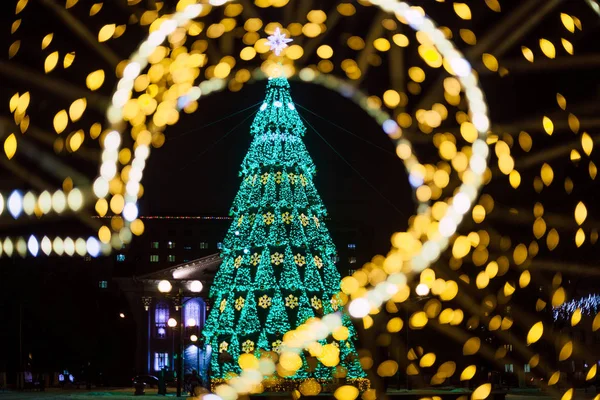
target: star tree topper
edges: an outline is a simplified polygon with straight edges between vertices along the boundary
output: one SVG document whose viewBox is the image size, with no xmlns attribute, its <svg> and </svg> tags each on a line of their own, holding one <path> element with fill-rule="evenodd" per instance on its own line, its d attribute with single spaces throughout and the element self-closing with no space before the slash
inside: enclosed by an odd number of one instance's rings
<svg viewBox="0 0 600 400">
<path fill-rule="evenodd" d="M 272 35 L 268 37 L 268 41 L 270 46 L 270 50 L 274 51 L 275 55 L 279 56 L 284 49 L 289 46 L 286 44 L 293 41 L 294 39 L 286 38 L 286 34 L 282 33 L 279 27 L 277 27 Z"/>
</svg>

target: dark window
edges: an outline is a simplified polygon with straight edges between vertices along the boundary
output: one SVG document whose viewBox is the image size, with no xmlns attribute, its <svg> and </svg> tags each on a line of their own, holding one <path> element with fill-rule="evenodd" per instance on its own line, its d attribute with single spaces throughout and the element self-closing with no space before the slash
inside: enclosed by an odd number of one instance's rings
<svg viewBox="0 0 600 400">
<path fill-rule="evenodd" d="M 150 255 L 150 262 L 158 262 L 159 260 L 159 256 L 157 255 Z"/>
<path fill-rule="evenodd" d="M 125 255 L 123 254 L 118 254 L 116 257 L 117 262 L 124 262 L 125 260 Z"/>
<path fill-rule="evenodd" d="M 85 261 L 88 262 L 86 261 L 91 261 L 92 257 L 90 255 L 86 255 L 84 258 Z"/>
<path fill-rule="evenodd" d="M 154 249 L 158 249 L 159 247 L 159 243 L 158 241 L 155 241 L 151 242 L 151 248 Z"/>
<path fill-rule="evenodd" d="M 108 282 L 104 280 L 100 281 L 99 282 L 99 288 L 102 289 L 107 289 L 108 285 Z"/>
<path fill-rule="evenodd" d="M 184 250 L 190 250 L 193 248 L 190 246 L 186 245 L 185 247 L 184 245 Z"/>
</svg>

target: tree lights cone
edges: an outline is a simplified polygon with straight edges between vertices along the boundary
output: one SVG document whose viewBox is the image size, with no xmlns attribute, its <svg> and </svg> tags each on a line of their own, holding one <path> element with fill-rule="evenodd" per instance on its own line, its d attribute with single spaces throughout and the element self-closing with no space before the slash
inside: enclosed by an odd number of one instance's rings
<svg viewBox="0 0 600 400">
<path fill-rule="evenodd" d="M 251 127 L 254 138 L 241 167 L 242 182 L 231 209 L 233 221 L 223 242 L 222 255 L 223 261 L 210 292 L 210 297 L 215 305 L 208 318 L 203 334 L 214 350 L 211 361 L 211 378 L 214 386 L 242 372 L 237 359 L 242 355 L 253 354 L 258 358 L 268 354 L 279 353 L 284 334 L 304 323 L 307 319 L 341 310 L 342 305 L 337 296 L 340 290 L 340 275 L 335 266 L 336 249 L 324 222 L 326 210 L 313 182 L 316 169 L 302 139 L 306 129 L 291 98 L 287 79 L 283 77 L 269 79 L 266 97 Z M 335 348 L 340 361 L 313 357 L 307 352 L 300 353 L 268 390 L 286 391 L 295 389 L 307 378 L 327 385 L 332 382 L 336 366 L 346 373 L 343 381 L 365 388 L 368 382 L 358 360 L 354 344 L 356 332 L 348 316 L 343 316 L 343 322 L 348 334 L 332 336 L 319 342 L 327 348 Z"/>
</svg>

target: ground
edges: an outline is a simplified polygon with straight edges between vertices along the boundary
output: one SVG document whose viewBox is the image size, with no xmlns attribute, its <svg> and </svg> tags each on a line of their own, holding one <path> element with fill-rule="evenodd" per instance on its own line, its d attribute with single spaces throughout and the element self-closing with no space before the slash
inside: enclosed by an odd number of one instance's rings
<svg viewBox="0 0 600 400">
<path fill-rule="evenodd" d="M 157 395 L 157 389 L 146 389 L 146 394 L 142 397 L 134 396 L 134 388 L 129 389 L 121 388 L 119 389 L 106 389 L 96 391 L 50 389 L 44 392 L 16 392 L 8 391 L 4 392 L 0 391 L 0 400 L 33 400 L 37 399 L 52 400 L 66 399 L 75 400 L 97 400 L 106 398 L 112 400 L 129 400 L 135 397 L 143 399 L 164 399 L 166 396 Z M 166 398 L 175 397 L 175 390 L 170 388 Z M 186 395 L 181 397 L 185 399 Z M 189 399 L 194 399 L 190 397 Z"/>
<path fill-rule="evenodd" d="M 54 389 L 50 389 L 45 392 L 22 392 L 0 391 L 0 400 L 33 400 L 38 399 L 49 400 L 60 400 L 64 399 L 75 400 L 97 400 L 106 398 L 112 400 L 131 400 L 132 398 L 149 399 L 164 399 L 166 396 L 159 396 L 156 389 L 150 389 L 146 390 L 146 394 L 141 398 L 133 395 L 134 389 L 107 389 L 100 391 L 66 390 Z M 533 390 L 528 391 L 517 391 L 507 394 L 506 400 L 548 400 L 552 398 L 539 391 Z M 431 396 L 431 391 L 412 391 L 406 392 L 390 393 L 390 399 L 399 398 L 403 398 L 408 399 L 421 392 L 419 397 L 427 397 Z M 595 395 L 591 393 L 577 390 L 573 399 L 593 399 Z M 172 388 L 166 398 L 175 398 L 175 393 Z M 444 398 L 443 391 L 436 391 L 436 395 Z M 321 399 L 328 398 L 328 395 L 318 397 Z M 189 400 L 198 398 L 187 397 Z"/>
</svg>

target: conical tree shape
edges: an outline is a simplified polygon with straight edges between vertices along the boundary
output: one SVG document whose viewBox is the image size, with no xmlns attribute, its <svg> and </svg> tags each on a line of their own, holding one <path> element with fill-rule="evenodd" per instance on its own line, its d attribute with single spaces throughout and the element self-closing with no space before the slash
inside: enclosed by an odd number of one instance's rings
<svg viewBox="0 0 600 400">
<path fill-rule="evenodd" d="M 266 97 L 251 127 L 253 140 L 241 167 L 242 182 L 231 209 L 233 221 L 223 242 L 222 255 L 223 263 L 215 278 L 210 295 L 214 305 L 203 331 L 207 343 L 214 347 L 211 363 L 211 380 L 215 385 L 240 372 L 236 361 L 240 354 L 264 351 L 277 351 L 284 334 L 310 318 L 337 311 L 340 276 L 335 267 L 336 250 L 324 222 L 326 210 L 313 183 L 315 167 L 302 140 L 306 129 L 289 94 L 289 84 L 285 78 L 273 78 L 268 81 Z M 351 335 L 338 342 L 332 337 L 322 341 L 343 348 L 339 367 L 347 372 L 346 383 L 357 383 L 363 390 L 368 382 L 357 360 L 354 342 L 357 334 L 346 316 L 343 321 Z M 326 385 L 332 382 L 334 369 L 319 362 L 310 369 L 303 354 L 303 367 L 293 376 L 283 379 L 275 386 L 283 390 L 291 390 L 307 378 L 314 378 Z"/>
</svg>

